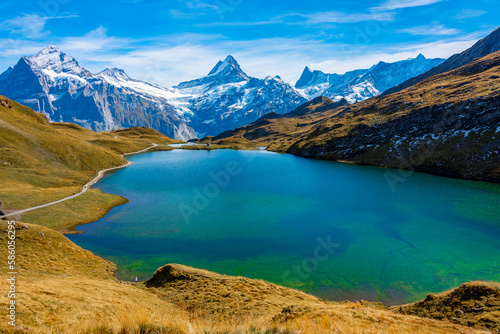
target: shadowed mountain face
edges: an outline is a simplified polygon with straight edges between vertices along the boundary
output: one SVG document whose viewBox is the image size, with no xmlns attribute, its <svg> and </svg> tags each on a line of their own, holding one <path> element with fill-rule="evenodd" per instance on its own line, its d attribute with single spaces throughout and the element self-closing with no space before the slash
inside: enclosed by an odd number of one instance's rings
<svg viewBox="0 0 500 334">
<path fill-rule="evenodd" d="M 317 70 L 313 71 L 308 67 L 305 68 L 301 77 L 297 82 L 295 86 L 301 93 L 309 99 L 322 95 L 337 100 L 344 98 L 352 103 L 379 95 L 386 90 L 411 78 L 421 74 L 442 63 L 445 59 L 426 59 L 421 53 L 417 58 L 391 63 L 380 62 L 369 69 L 356 70 L 348 72 L 342 75 L 334 74 L 328 74 Z"/>
<path fill-rule="evenodd" d="M 288 152 L 301 156 L 420 171 L 460 178 L 500 182 L 500 80 L 500 52 L 495 52 L 451 71 L 433 76 L 402 91 L 351 105 L 337 106 L 328 98 L 318 98 L 288 114 L 265 117 L 249 125 L 217 136 L 212 140 L 227 142 L 244 142 L 253 141 L 261 145 L 267 145 L 271 150 Z M 495 45 L 499 37 L 496 30 L 492 35 L 484 39 L 490 45 Z M 405 178 L 396 173 L 392 177 L 392 182 L 403 182 Z M 477 48 L 477 44 L 462 54 L 472 54 Z"/>
</svg>

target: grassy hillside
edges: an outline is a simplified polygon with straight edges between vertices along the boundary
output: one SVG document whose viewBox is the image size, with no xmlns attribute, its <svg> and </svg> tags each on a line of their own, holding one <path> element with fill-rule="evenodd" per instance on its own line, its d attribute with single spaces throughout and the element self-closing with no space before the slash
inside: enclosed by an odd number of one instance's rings
<svg viewBox="0 0 500 334">
<path fill-rule="evenodd" d="M 318 98 L 287 115 L 267 115 L 248 126 L 224 133 L 212 139 L 215 144 L 224 141 L 248 143 L 254 142 L 275 151 L 291 153 L 302 156 L 395 168 L 410 169 L 467 179 L 500 182 L 499 130 L 500 116 L 500 51 L 472 62 L 458 69 L 435 76 L 400 92 L 347 106 L 338 106 L 326 97 Z"/>
<path fill-rule="evenodd" d="M 500 283 L 490 282 L 469 282 L 461 285 L 459 288 L 438 294 L 429 294 L 425 300 L 414 303 L 393 308 L 394 311 L 404 314 L 408 314 L 437 319 L 445 319 L 455 323 L 481 328 L 485 328 L 493 330 L 500 330 Z"/>
<path fill-rule="evenodd" d="M 18 331 L 20 333 L 102 333 L 101 329 L 108 330 L 112 333 L 124 328 L 136 329 L 147 323 L 153 326 L 157 320 L 172 329 L 176 329 L 175 321 L 181 325 L 188 320 L 186 314 L 180 310 L 176 310 L 172 305 L 147 292 L 132 285 L 121 283 L 113 277 L 116 266 L 112 263 L 104 260 L 77 246 L 58 232 L 38 225 L 18 224 L 16 232 L 17 240 L 16 246 L 18 272 L 17 279 L 17 315 L 20 327 L 31 329 Z M 0 332 L 13 333 L 3 320 L 0 324 Z M 7 305 L 7 294 L 1 293 L 0 305 Z M 1 291 L 8 291 L 7 281 L 3 279 L 0 285 Z M 1 307 L 0 314 L 1 318 L 6 320 L 6 307 Z M 7 232 L 0 235 L 2 245 L 6 244 Z M 0 270 L 7 272 L 6 261 L 1 261 Z M 6 258 L 6 248 L 2 247 L 0 254 Z M 1 231 L 7 230 L 4 221 L 0 226 Z"/>
<path fill-rule="evenodd" d="M 148 147 L 153 143 L 166 144 L 174 141 L 154 130 L 143 128 L 135 128 L 104 133 L 96 133 L 73 124 L 63 123 L 49 123 L 44 115 L 38 113 L 9 99 L 0 96 L 0 179 L 0 193 L 1 211 L 10 212 L 50 202 L 72 195 L 80 190 L 81 186 L 93 178 L 99 170 L 122 165 L 127 162 L 120 154 L 141 150 Z M 79 222 L 89 222 L 97 219 L 112 207 L 126 202 L 122 197 L 103 194 L 98 189 L 92 189 L 77 199 L 54 206 L 25 214 L 23 221 L 34 222 L 56 228 L 70 228 Z"/>
<path fill-rule="evenodd" d="M 262 281 L 221 275 L 179 265 L 170 265 L 160 268 L 152 279 L 143 284 L 121 282 L 113 277 L 115 265 L 98 257 L 74 244 L 58 232 L 41 226 L 19 223 L 16 230 L 18 271 L 17 280 L 17 316 L 18 322 L 17 333 L 187 333 L 376 333 L 481 333 L 476 330 L 447 322 L 396 313 L 376 303 L 359 302 L 327 303 L 307 294 Z M 4 321 L 0 325 L 0 332 L 15 333 Z M 0 305 L 7 305 L 6 294 L 0 294 Z M 7 233 L 0 233 L 1 244 L 6 245 Z M 1 280 L 0 289 L 7 291 L 7 280 Z M 0 317 L 5 318 L 7 309 L 3 306 L 0 310 Z M 6 272 L 6 261 L 1 261 L 0 270 Z M 0 249 L 0 256 L 6 257 L 6 247 Z M 7 227 L 6 222 L 1 222 L 0 230 L 5 231 Z"/>
</svg>

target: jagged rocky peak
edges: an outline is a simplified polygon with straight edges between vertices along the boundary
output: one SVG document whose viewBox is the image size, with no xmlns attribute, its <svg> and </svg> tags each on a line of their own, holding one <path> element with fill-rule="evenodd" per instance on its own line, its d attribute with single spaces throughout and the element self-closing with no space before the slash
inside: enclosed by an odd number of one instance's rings
<svg viewBox="0 0 500 334">
<path fill-rule="evenodd" d="M 251 78 L 245 74 L 238 63 L 233 56 L 229 55 L 223 61 L 219 61 L 216 65 L 210 72 L 207 77 L 230 78 L 231 82 L 246 81 Z"/>
<path fill-rule="evenodd" d="M 303 71 L 301 76 L 297 82 L 296 81 L 295 87 L 300 89 L 301 88 L 307 87 L 312 85 L 316 85 L 328 82 L 329 80 L 329 75 L 321 71 L 317 70 L 312 70 L 307 66 L 306 66 Z"/>
<path fill-rule="evenodd" d="M 35 56 L 31 56 L 27 58 L 31 63 L 36 64 L 39 68 L 53 71 L 57 73 L 61 73 L 84 74 L 90 74 L 84 68 L 80 67 L 76 59 L 68 55 L 63 52 L 56 46 L 51 45 L 44 48 Z"/>
<path fill-rule="evenodd" d="M 182 116 L 183 110 L 177 109 L 171 100 L 176 96 L 171 90 L 132 79 L 121 69 L 109 68 L 95 75 L 79 65 L 75 59 L 54 46 L 48 46 L 35 55 L 21 58 L 17 65 L 0 75 L 0 95 L 5 95 L 46 115 L 52 121 L 71 122 L 96 131 L 106 131 L 134 126 L 152 127 L 170 137 L 183 140 L 196 138 L 195 130 L 187 126 Z"/>
<path fill-rule="evenodd" d="M 127 81 L 132 79 L 128 76 L 124 70 L 116 68 L 106 68 L 106 69 L 98 73 L 97 75 L 101 77 L 113 79 L 123 80 Z"/>
<path fill-rule="evenodd" d="M 264 80 L 265 82 L 269 82 L 272 81 L 284 84 L 284 83 L 280 76 L 276 75 L 274 77 L 272 76 L 267 76 Z"/>
<path fill-rule="evenodd" d="M 245 81 L 249 81 L 251 78 L 243 71 L 238 63 L 233 56 L 229 55 L 223 61 L 219 60 L 213 69 L 209 73 L 207 76 L 197 79 L 185 82 L 180 83 L 176 88 L 189 88 L 202 85 L 208 84 L 211 86 L 219 85 L 223 84 L 240 82 Z"/>
</svg>

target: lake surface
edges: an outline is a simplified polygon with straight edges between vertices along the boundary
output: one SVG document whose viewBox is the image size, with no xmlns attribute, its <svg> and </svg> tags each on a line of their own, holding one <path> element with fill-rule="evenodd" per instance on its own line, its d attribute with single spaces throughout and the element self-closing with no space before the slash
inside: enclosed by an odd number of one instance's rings
<svg viewBox="0 0 500 334">
<path fill-rule="evenodd" d="M 440 292 L 471 280 L 500 280 L 500 185 L 451 179 L 423 174 L 345 164 L 307 159 L 264 151 L 243 151 L 223 150 L 201 151 L 174 150 L 169 152 L 155 152 L 129 157 L 134 165 L 110 173 L 95 186 L 106 192 L 121 195 L 129 199 L 129 203 L 115 208 L 101 220 L 78 228 L 86 233 L 67 236 L 79 245 L 118 264 L 117 276 L 122 279 L 148 279 L 158 267 L 168 263 L 179 263 L 220 273 L 262 279 L 292 287 L 332 300 L 355 299 L 379 300 L 389 305 L 420 299 L 430 292 Z"/>
</svg>

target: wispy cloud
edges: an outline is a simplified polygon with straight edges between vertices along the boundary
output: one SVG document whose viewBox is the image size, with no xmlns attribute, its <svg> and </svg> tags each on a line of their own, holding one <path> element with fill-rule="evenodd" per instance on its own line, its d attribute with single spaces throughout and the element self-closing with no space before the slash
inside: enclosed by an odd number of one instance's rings
<svg viewBox="0 0 500 334">
<path fill-rule="evenodd" d="M 336 23 L 354 23 L 368 21 L 393 21 L 395 17 L 395 13 L 385 12 L 361 13 L 347 13 L 336 11 L 329 11 L 327 12 L 321 12 L 310 14 L 292 14 L 294 15 L 301 16 L 307 19 L 304 23 L 307 24 Z"/>
<path fill-rule="evenodd" d="M 462 9 L 455 17 L 455 19 L 460 20 L 470 18 L 478 17 L 483 15 L 486 14 L 486 11 L 482 10 L 468 9 Z"/>
<path fill-rule="evenodd" d="M 23 15 L 4 21 L 0 23 L 0 30 L 7 31 L 12 34 L 17 35 L 23 38 L 32 39 L 39 39 L 48 36 L 51 32 L 45 30 L 45 26 L 47 21 L 51 19 L 60 19 L 73 18 L 78 16 L 76 15 L 66 15 L 49 17 L 45 16 L 41 16 L 36 14 L 23 14 Z"/>
<path fill-rule="evenodd" d="M 215 1 L 209 2 L 204 1 L 200 0 L 193 0 L 189 1 L 183 1 L 186 6 L 187 7 L 193 9 L 213 9 L 217 10 L 219 7 Z"/>
<path fill-rule="evenodd" d="M 48 18 L 44 17 L 34 14 L 26 14 L 0 23 L 0 29 L 29 39 L 34 39 L 41 38 L 48 35 L 49 31 L 45 31 L 45 25 Z"/>
<path fill-rule="evenodd" d="M 259 21 L 237 22 L 226 22 L 222 21 L 218 22 L 213 22 L 201 24 L 197 24 L 194 26 L 201 27 L 226 27 L 247 26 L 257 26 L 268 25 L 279 24 L 283 23 L 283 20 L 279 20 L 275 19 L 274 20 L 264 21 Z"/>
<path fill-rule="evenodd" d="M 460 31 L 456 29 L 452 28 L 448 28 L 443 25 L 439 24 L 437 25 L 428 25 L 415 27 L 404 29 L 399 30 L 399 32 L 408 33 L 414 35 L 427 35 L 438 36 L 455 35 L 460 33 Z"/>
<path fill-rule="evenodd" d="M 388 0 L 378 6 L 370 8 L 372 9 L 370 10 L 377 11 L 386 11 L 405 8 L 424 6 L 434 4 L 442 1 L 444 0 Z"/>
<path fill-rule="evenodd" d="M 329 11 L 327 12 L 317 12 L 308 14 L 300 13 L 289 13 L 266 20 L 262 21 L 229 22 L 222 21 L 200 24 L 196 24 L 197 27 L 206 27 L 257 26 L 278 24 L 299 25 L 325 26 L 325 24 L 329 24 L 336 23 L 340 24 L 347 23 L 355 23 L 369 21 L 394 21 L 395 17 L 395 13 L 388 12 L 368 13 L 347 13 L 336 11 Z"/>
<path fill-rule="evenodd" d="M 191 19 L 206 15 L 206 13 L 204 12 L 185 12 L 178 9 L 173 9 L 169 11 L 170 18 L 171 17 L 177 19 Z"/>
<path fill-rule="evenodd" d="M 84 36 L 63 38 L 59 44 L 62 49 L 77 53 L 77 54 L 86 58 L 92 59 L 92 56 L 103 51 L 125 49 L 132 48 L 135 42 L 131 39 L 113 37 L 107 35 L 107 29 L 100 25 L 99 27 L 91 31 Z"/>
<path fill-rule="evenodd" d="M 180 35 L 162 36 L 162 41 L 169 40 L 168 44 L 162 43 L 137 48 L 139 42 L 133 41 L 135 46 L 123 51 L 124 45 L 118 50 L 105 48 L 82 59 L 81 63 L 96 72 L 106 67 L 121 67 L 132 77 L 167 86 L 206 75 L 217 62 L 231 54 L 239 61 L 243 69 L 251 76 L 262 77 L 269 75 L 279 75 L 287 82 L 294 83 L 305 66 L 331 73 L 343 73 L 347 71 L 362 68 L 368 68 L 380 61 L 392 62 L 417 56 L 420 52 L 430 58 L 446 58 L 471 46 L 481 35 L 470 35 L 447 39 L 428 44 L 412 43 L 392 45 L 371 45 L 353 50 L 352 45 L 328 42 L 323 39 L 315 39 L 312 35 L 292 38 L 271 38 L 251 40 L 230 40 L 220 35 Z M 81 51 L 68 49 L 68 53 L 79 59 Z"/>
<path fill-rule="evenodd" d="M 172 18 L 179 19 L 192 19 L 204 16 L 211 14 L 220 14 L 221 10 L 221 6 L 225 4 L 220 1 L 216 1 L 208 2 L 200 0 L 194 0 L 190 1 L 178 1 L 184 5 L 184 9 L 177 8 L 169 10 L 169 14 Z M 225 5 L 227 7 L 231 6 Z"/>
</svg>

